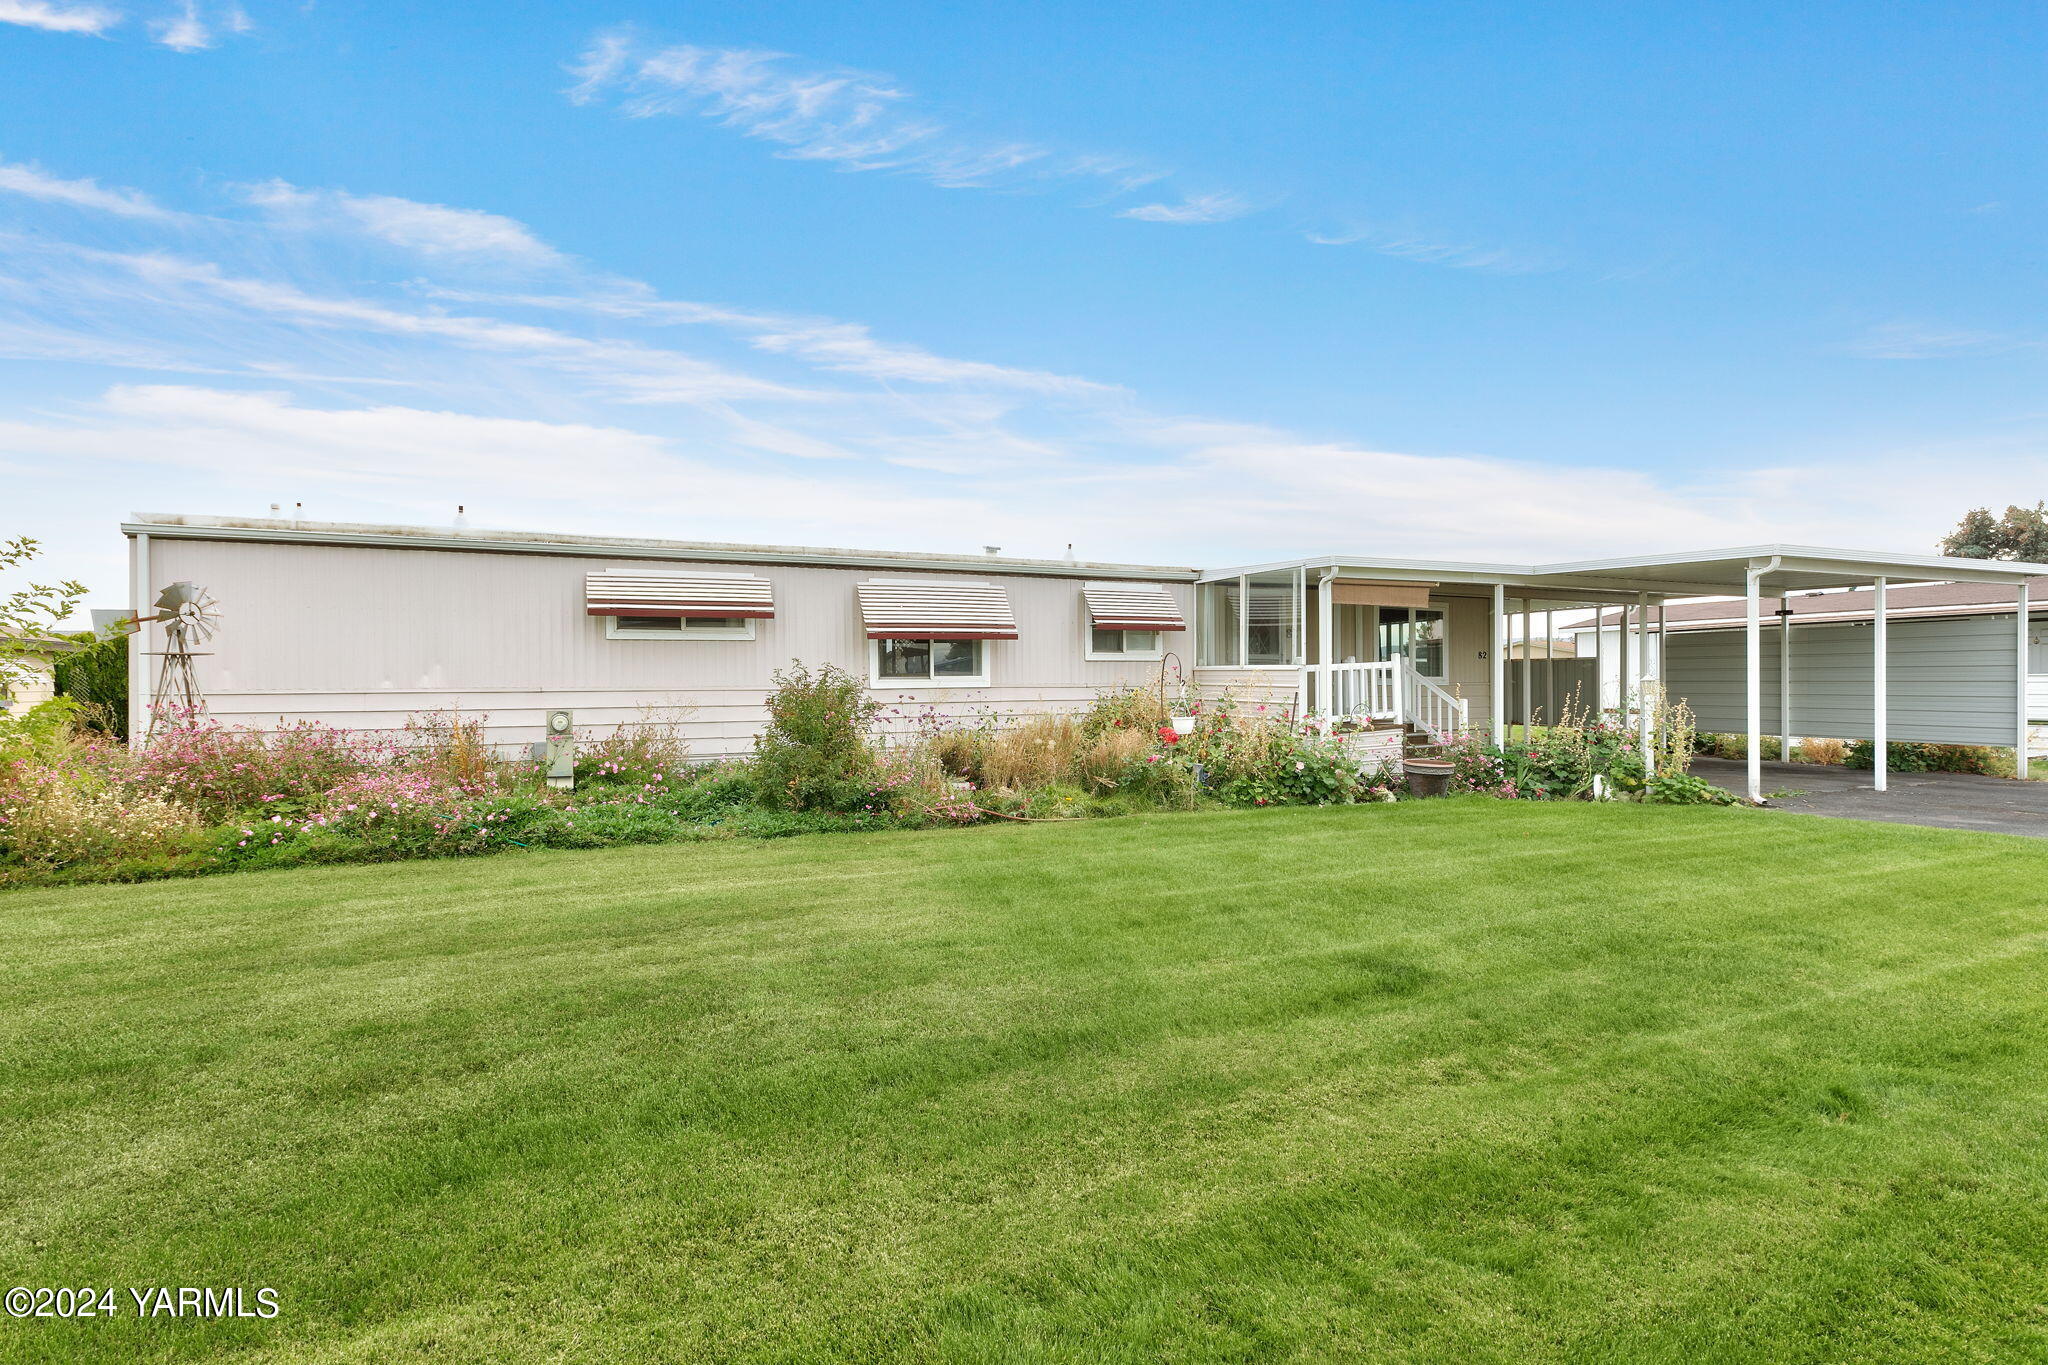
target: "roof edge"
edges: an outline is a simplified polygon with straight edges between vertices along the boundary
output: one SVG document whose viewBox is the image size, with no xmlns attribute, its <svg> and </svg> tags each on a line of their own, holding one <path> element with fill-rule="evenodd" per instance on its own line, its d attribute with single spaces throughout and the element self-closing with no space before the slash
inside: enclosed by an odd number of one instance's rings
<svg viewBox="0 0 2048 1365">
<path fill-rule="evenodd" d="M 172 539 L 195 539 L 497 553 L 548 554 L 592 558 L 619 558 L 871 568 L 904 568 L 1061 577 L 1193 582 L 1199 571 L 1189 567 L 817 547 L 656 540 L 652 538 L 583 536 L 570 534 L 356 523 L 336 523 L 135 512 L 120 526 L 124 535 Z"/>
</svg>

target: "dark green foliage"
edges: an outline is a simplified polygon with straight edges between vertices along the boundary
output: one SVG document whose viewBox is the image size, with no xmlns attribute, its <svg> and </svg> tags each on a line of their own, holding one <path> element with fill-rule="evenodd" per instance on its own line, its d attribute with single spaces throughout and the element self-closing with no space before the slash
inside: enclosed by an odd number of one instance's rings
<svg viewBox="0 0 2048 1365">
<path fill-rule="evenodd" d="M 1894 772 L 1948 772 L 2010 777 L 2014 775 L 2013 759 L 2009 751 L 1987 746 L 1951 745 L 1892 741 L 1887 743 L 1887 770 Z M 1860 740 L 1849 744 L 1845 762 L 1848 767 L 1868 770 L 1874 767 L 1875 746 L 1872 741 Z"/>
<path fill-rule="evenodd" d="M 1666 805 L 1735 805 L 1738 800 L 1734 793 L 1709 783 L 1702 778 L 1686 773 L 1661 773 L 1643 783 L 1643 799 L 1651 804 Z"/>
<path fill-rule="evenodd" d="M 1966 513 L 1954 531 L 1939 543 L 1942 554 L 1961 557 L 2013 560 L 2028 562 L 2048 562 L 2048 504 L 2037 503 L 2033 508 L 2009 506 L 2001 517 L 1993 517 L 1988 508 L 1976 508 Z"/>
<path fill-rule="evenodd" d="M 775 689 L 766 702 L 770 718 L 763 734 L 756 739 L 753 767 L 757 800 L 766 808 L 785 810 L 855 811 L 872 802 L 876 785 L 875 761 L 866 736 L 879 707 L 869 696 L 864 681 L 831 664 L 815 669 L 796 661 L 789 668 L 773 675 Z"/>
<path fill-rule="evenodd" d="M 51 668 L 56 692 L 80 703 L 73 722 L 122 738 L 127 739 L 129 634 L 121 633 L 92 641 L 76 652 L 58 657 Z"/>
</svg>

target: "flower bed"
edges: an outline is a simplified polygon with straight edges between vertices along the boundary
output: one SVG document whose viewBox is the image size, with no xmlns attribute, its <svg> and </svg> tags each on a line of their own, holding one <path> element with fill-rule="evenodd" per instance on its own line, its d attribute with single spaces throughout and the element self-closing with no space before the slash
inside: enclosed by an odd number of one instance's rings
<svg viewBox="0 0 2048 1365">
<path fill-rule="evenodd" d="M 202 716 L 177 717 L 140 753 L 72 728 L 62 700 L 0 725 L 0 882 L 141 878 L 304 864 L 473 855 L 508 850 L 1088 818 L 1140 811 L 1386 801 L 1403 797 L 1402 732 L 1357 727 L 1329 735 L 1263 708 L 1132 686 L 1105 691 L 1082 713 L 946 720 L 908 697 L 892 703 L 843 670 L 797 666 L 777 676 L 768 725 L 746 761 L 692 762 L 673 718 L 580 737 L 574 790 L 549 789 L 537 762 L 493 755 L 478 717 L 423 715 L 397 733 L 362 733 L 303 723 L 266 734 L 220 726 Z M 1664 801 L 1721 799 L 1675 779 L 1646 784 L 1636 738 L 1611 723 L 1556 727 L 1504 748 L 1467 740 L 1447 748 L 1452 790 L 1511 798 L 1568 799 L 1605 791 Z M 1681 739 L 1672 739 L 1659 770 L 1682 774 Z"/>
</svg>

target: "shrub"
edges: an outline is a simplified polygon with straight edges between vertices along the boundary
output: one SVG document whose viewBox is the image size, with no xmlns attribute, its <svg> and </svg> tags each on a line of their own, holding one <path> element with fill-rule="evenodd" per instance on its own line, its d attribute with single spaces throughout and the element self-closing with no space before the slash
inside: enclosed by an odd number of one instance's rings
<svg viewBox="0 0 2048 1365">
<path fill-rule="evenodd" d="M 640 786 L 663 783 L 689 771 L 693 766 L 681 729 L 684 713 L 672 710 L 660 711 L 649 709 L 638 724 L 617 726 L 608 735 L 578 741 L 574 773 L 577 786 L 616 785 Z"/>
<path fill-rule="evenodd" d="M 830 664 L 813 671 L 801 663 L 774 674 L 775 689 L 767 699 L 768 725 L 755 742 L 753 768 L 757 797 L 765 807 L 788 810 L 857 810 L 872 800 L 876 785 L 875 759 L 867 741 L 867 731 L 879 709 L 860 679 Z"/>
<path fill-rule="evenodd" d="M 1644 800 L 1653 804 L 1688 805 L 1708 804 L 1726 806 L 1737 804 L 1738 798 L 1733 793 L 1688 773 L 1661 773 L 1647 781 L 1644 788 Z"/>
<path fill-rule="evenodd" d="M 1083 739 L 1092 741 L 1109 731 L 1133 731 L 1150 735 L 1169 720 L 1167 703 L 1157 689 L 1129 684 L 1123 684 L 1100 692 L 1079 719 L 1078 726 Z"/>
<path fill-rule="evenodd" d="M 1046 714 L 1032 717 L 1021 724 L 997 735 L 988 745 L 982 757 L 982 778 L 984 786 L 1014 789 L 1042 787 L 1066 780 L 1074 772 L 1077 754 L 1082 742 L 1082 730 L 1069 715 Z"/>
<path fill-rule="evenodd" d="M 1955 772 L 2007 777 L 2016 775 L 2010 751 L 1984 746 L 1952 745 L 1896 741 L 1887 743 L 1887 770 L 1894 772 Z M 1859 740 L 1847 746 L 1845 761 L 1850 768 L 1869 769 L 1874 767 L 1875 747 L 1873 741 Z"/>
<path fill-rule="evenodd" d="M 9 785 L 11 771 L 36 772 L 48 767 L 68 766 L 80 757 L 74 739 L 74 722 L 79 706 L 75 700 L 57 696 L 18 713 L 0 713 L 0 788 Z"/>
<path fill-rule="evenodd" d="M 1800 741 L 1795 750 L 1795 761 L 1825 765 L 1844 765 L 1847 761 L 1848 745 L 1839 739 L 1810 738 Z"/>
<path fill-rule="evenodd" d="M 1698 735 L 1698 752 L 1714 757 L 1732 760 L 1745 760 L 1748 754 L 1747 734 L 1742 733 L 1720 733 Z M 1783 750 L 1779 736 L 1760 735 L 1759 754 L 1761 761 L 1778 761 Z"/>
<path fill-rule="evenodd" d="M 0 798 L 0 856 L 35 869 L 53 870 L 121 859 L 141 859 L 172 855 L 186 848 L 199 831 L 198 823 L 191 813 L 155 794 L 123 789 L 91 774 L 46 767 L 19 774 Z"/>
<path fill-rule="evenodd" d="M 497 785 L 498 767 L 496 757 L 485 738 L 486 715 L 467 718 L 455 711 L 437 711 L 407 718 L 404 729 L 408 741 L 404 759 L 444 784 L 468 791 L 481 791 Z"/>
<path fill-rule="evenodd" d="M 1115 790 L 1123 785 L 1132 765 L 1157 748 L 1158 740 L 1153 731 L 1111 727 L 1100 730 L 1076 751 L 1072 765 L 1075 777 L 1082 788 L 1092 792 Z"/>
<path fill-rule="evenodd" d="M 394 752 L 389 742 L 312 722 L 299 722 L 271 733 L 224 727 L 205 717 L 191 717 L 159 731 L 129 767 L 127 779 L 142 790 L 155 790 L 211 819 L 239 810 L 270 808 L 277 812 L 303 813 L 312 809 L 319 799 L 353 777 L 389 763 Z"/>
<path fill-rule="evenodd" d="M 126 632 L 91 641 L 78 651 L 55 659 L 51 669 L 57 693 L 78 703 L 80 720 L 84 725 L 121 739 L 127 739 L 129 636 Z"/>
</svg>

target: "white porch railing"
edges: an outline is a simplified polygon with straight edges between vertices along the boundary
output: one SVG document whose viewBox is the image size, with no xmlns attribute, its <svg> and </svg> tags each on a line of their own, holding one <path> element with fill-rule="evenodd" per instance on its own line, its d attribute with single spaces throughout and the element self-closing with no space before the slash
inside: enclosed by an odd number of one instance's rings
<svg viewBox="0 0 2048 1365">
<path fill-rule="evenodd" d="M 1467 730 L 1469 723 L 1469 707 L 1467 699 L 1454 695 L 1436 683 L 1418 674 L 1403 661 L 1401 670 L 1404 686 L 1404 720 L 1421 728 L 1437 743 L 1444 743 Z"/>
<path fill-rule="evenodd" d="M 1335 717 L 1354 716 L 1398 720 L 1401 710 L 1401 690 L 1399 680 L 1399 660 L 1385 662 L 1312 665 L 1309 670 L 1316 684 L 1311 708 L 1318 714 Z"/>
<path fill-rule="evenodd" d="M 1439 744 L 1464 731 L 1469 723 L 1469 703 L 1414 671 L 1404 658 L 1380 662 L 1310 665 L 1307 670 L 1314 687 L 1309 709 L 1324 717 L 1365 717 L 1414 725 Z"/>
</svg>

